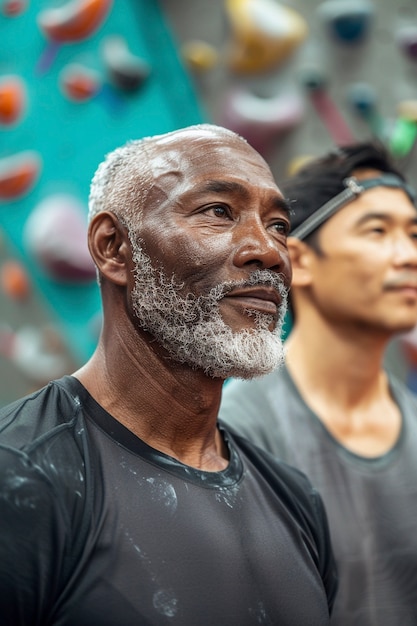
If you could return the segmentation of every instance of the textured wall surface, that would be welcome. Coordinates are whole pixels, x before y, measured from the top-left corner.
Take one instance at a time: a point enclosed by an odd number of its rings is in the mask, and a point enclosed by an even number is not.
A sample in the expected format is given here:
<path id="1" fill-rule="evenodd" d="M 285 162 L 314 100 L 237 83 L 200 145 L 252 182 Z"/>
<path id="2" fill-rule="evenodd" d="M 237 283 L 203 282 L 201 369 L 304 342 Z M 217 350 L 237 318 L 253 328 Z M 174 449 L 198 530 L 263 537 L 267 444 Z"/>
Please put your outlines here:
<path id="1" fill-rule="evenodd" d="M 40 201 L 52 193 L 63 192 L 72 194 L 86 207 L 89 182 L 96 166 L 107 151 L 129 139 L 167 130 L 202 120 L 223 124 L 230 118 L 230 99 L 238 91 L 278 109 L 291 95 L 302 109 L 300 119 L 286 132 L 272 134 L 262 148 L 279 183 L 295 158 L 322 153 L 334 145 L 334 137 L 315 107 L 302 79 L 306 71 L 317 70 L 325 81 L 327 100 L 341 116 L 353 139 L 358 140 L 370 137 L 374 130 L 352 105 L 349 96 L 356 83 L 365 83 L 375 98 L 374 112 L 382 124 L 384 139 L 388 145 L 398 127 L 399 104 L 405 100 L 417 100 L 417 63 L 404 53 L 398 42 L 399 33 L 417 28 L 417 6 L 414 0 L 379 0 L 374 2 L 366 36 L 357 44 L 342 42 L 332 35 L 319 10 L 323 3 L 312 0 L 289 0 L 283 5 L 298 12 L 307 21 L 307 37 L 284 62 L 263 72 L 239 73 L 231 69 L 229 59 L 234 33 L 224 0 L 115 0 L 108 18 L 100 29 L 88 39 L 59 47 L 50 68 L 41 75 L 35 70 L 47 43 L 37 25 L 37 16 L 42 10 L 71 3 L 67 1 L 39 0 L 18 16 L 8 17 L 3 13 L 0 17 L 2 48 L 0 59 L 0 81 L 11 73 L 22 76 L 27 85 L 28 107 L 21 123 L 11 127 L 1 127 L 0 159 L 27 149 L 39 150 L 44 162 L 39 181 L 28 194 L 11 202 L 0 202 L 0 270 L 6 260 L 15 259 L 23 263 L 32 285 L 31 296 L 24 301 L 13 300 L 3 290 L 0 294 L 0 405 L 40 385 L 41 375 L 33 378 L 21 362 L 45 356 L 35 342 L 31 353 L 14 356 L 12 348 L 19 332 L 28 328 L 47 330 L 51 327 L 63 344 L 46 348 L 46 352 L 57 350 L 63 352 L 64 366 L 69 372 L 90 354 L 95 345 L 100 312 L 98 292 L 94 282 L 82 285 L 63 285 L 47 276 L 28 253 L 23 240 L 25 221 Z M 102 38 L 115 34 L 124 36 L 132 52 L 149 62 L 152 74 L 141 90 L 128 96 L 107 83 L 101 50 Z M 102 92 L 84 103 L 74 103 L 65 98 L 59 88 L 60 72 L 74 61 L 98 72 L 104 81 Z M 207 71 L 194 71 L 181 56 L 182 46 L 191 40 L 203 40 L 217 53 L 217 63 Z M 417 186 L 416 152 L 408 148 L 399 158 L 401 166 Z M 392 361 L 402 377 L 407 377 L 407 364 L 394 345 Z M 368 6 L 366 1 L 332 0 L 342 7 Z"/>
<path id="2" fill-rule="evenodd" d="M 398 104 L 405 100 L 417 100 L 417 63 L 404 54 L 398 43 L 399 34 L 406 28 L 417 29 L 417 6 L 414 0 L 377 0 L 371 6 L 373 10 L 367 33 L 360 43 L 348 44 L 333 36 L 319 10 L 324 3 L 313 0 L 293 0 L 282 4 L 299 12 L 308 23 L 308 37 L 287 61 L 266 73 L 239 76 L 227 67 L 228 51 L 233 34 L 223 0 L 213 0 L 209 3 L 199 0 L 161 0 L 179 42 L 197 39 L 207 41 L 219 52 L 218 64 L 208 72 L 195 76 L 195 85 L 213 121 L 223 122 L 227 92 L 237 86 L 265 98 L 269 98 L 295 91 L 304 101 L 305 109 L 303 119 L 297 127 L 284 136 L 276 139 L 268 155 L 279 181 L 291 159 L 303 155 L 318 154 L 333 146 L 333 140 L 313 106 L 300 78 L 305 68 L 318 67 L 326 79 L 328 95 L 341 113 L 355 140 L 365 139 L 373 134 L 369 126 L 351 107 L 349 95 L 354 84 L 366 83 L 375 94 L 377 114 L 387 122 L 387 132 L 393 126 L 398 114 Z M 409 153 L 401 159 L 403 167 L 415 181 L 417 172 L 415 154 Z M 368 5 L 366 1 L 333 0 L 342 7 L 359 7 Z"/>
<path id="3" fill-rule="evenodd" d="M 108 12 L 97 28 L 83 36 L 81 19 L 78 35 L 71 35 L 71 23 L 54 17 L 58 38 L 45 36 L 41 20 L 51 9 L 59 7 L 79 8 L 90 3 L 71 1 L 40 0 L 21 4 L 25 10 L 15 15 L 7 15 L 8 2 L 2 2 L 0 21 L 2 39 L 0 61 L 0 207 L 1 262 L 0 325 L 0 404 L 4 403 L 62 373 L 87 360 L 96 345 L 100 313 L 100 300 L 95 277 L 63 279 L 53 273 L 29 243 L 37 232 L 49 229 L 50 233 L 43 242 L 45 254 L 58 258 L 65 248 L 68 256 L 61 261 L 74 266 L 85 252 L 82 243 L 85 239 L 89 184 L 97 165 L 109 151 L 131 139 L 166 131 L 201 120 L 201 114 L 188 77 L 181 64 L 158 4 L 147 0 L 102 0 L 101 5 L 108 8 Z M 106 42 L 115 37 L 123 43 L 130 56 L 123 66 L 140 59 L 150 70 L 149 75 L 135 89 L 122 87 L 114 78 L 104 53 Z M 12 159 L 23 159 L 28 150 L 42 163 L 38 177 L 24 193 L 17 192 L 13 197 L 2 197 L 8 188 L 3 179 Z M 13 298 L 4 286 L 3 271 L 10 260 L 22 264 L 30 283 L 30 294 L 25 298 Z M 44 202 L 59 195 L 52 212 L 56 215 L 63 207 L 62 197 L 69 198 L 70 212 L 79 206 L 84 226 L 75 228 L 70 216 L 55 219 L 50 216 L 34 224 L 30 220 Z M 23 114 L 13 124 L 1 124 L 3 118 L 7 121 L 7 99 L 12 77 L 22 82 L 26 103 Z M 64 77 L 77 65 L 76 84 L 81 93 L 84 78 L 94 74 L 98 89 L 90 97 L 70 98 L 63 88 Z M 129 71 L 122 69 L 117 75 L 127 77 Z M 54 250 L 45 248 L 54 240 Z"/>

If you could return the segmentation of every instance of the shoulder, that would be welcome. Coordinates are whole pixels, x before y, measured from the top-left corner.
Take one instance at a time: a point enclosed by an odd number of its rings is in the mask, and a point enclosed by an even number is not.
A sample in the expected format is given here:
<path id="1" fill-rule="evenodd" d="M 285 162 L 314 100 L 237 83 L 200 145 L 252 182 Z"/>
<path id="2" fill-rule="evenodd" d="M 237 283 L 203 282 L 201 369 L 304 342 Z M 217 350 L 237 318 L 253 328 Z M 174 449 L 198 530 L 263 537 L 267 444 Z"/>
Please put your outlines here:
<path id="1" fill-rule="evenodd" d="M 84 458 L 72 438 L 68 439 L 63 430 L 59 436 L 40 436 L 20 449 L 6 444 L 0 438 L 0 586 L 1 590 L 0 611 L 8 624 L 50 623 L 50 613 L 60 592 L 66 585 L 82 555 L 82 545 L 86 539 L 92 514 L 90 500 L 87 496 Z"/>
<path id="2" fill-rule="evenodd" d="M 62 541 L 82 536 L 90 514 L 91 504 L 87 496 L 87 488 L 91 483 L 92 452 L 84 422 L 82 403 L 77 395 L 77 382 L 68 376 L 51 383 L 39 390 L 3 408 L 0 413 L 0 528 L 13 528 L 14 535 L 24 537 L 26 532 L 37 539 L 33 544 L 40 546 L 43 540 L 46 547 L 52 536 Z M 32 554 L 23 540 L 19 548 L 23 559 L 27 548 L 30 559 Z M 48 548 L 44 554 L 39 554 L 40 559 L 47 558 Z"/>
<path id="3" fill-rule="evenodd" d="M 404 382 L 392 374 L 388 374 L 389 382 L 392 393 L 395 399 L 399 405 L 403 412 L 416 411 L 417 409 L 417 394 L 410 389 Z"/>
<path id="4" fill-rule="evenodd" d="M 8 468 L 8 472 L 2 477 L 25 476 L 23 481 L 16 480 L 11 482 L 17 487 L 24 484 L 34 493 L 38 488 L 48 492 L 65 506 L 71 513 L 85 491 L 86 475 L 89 470 L 89 461 L 88 442 L 81 402 L 75 391 L 76 385 L 75 380 L 68 376 L 50 383 L 45 387 L 3 408 L 0 412 L 0 467 Z M 9 487 L 7 481 L 1 484 L 2 494 L 6 493 Z"/>
<path id="5" fill-rule="evenodd" d="M 69 375 L 58 380 L 50 382 L 47 386 L 0 409 L 0 442 L 4 445 L 8 445 L 23 449 L 28 444 L 32 445 L 35 440 L 46 436 L 48 432 L 53 431 L 57 428 L 70 424 L 79 415 L 81 403 L 75 392 L 74 380 Z"/>

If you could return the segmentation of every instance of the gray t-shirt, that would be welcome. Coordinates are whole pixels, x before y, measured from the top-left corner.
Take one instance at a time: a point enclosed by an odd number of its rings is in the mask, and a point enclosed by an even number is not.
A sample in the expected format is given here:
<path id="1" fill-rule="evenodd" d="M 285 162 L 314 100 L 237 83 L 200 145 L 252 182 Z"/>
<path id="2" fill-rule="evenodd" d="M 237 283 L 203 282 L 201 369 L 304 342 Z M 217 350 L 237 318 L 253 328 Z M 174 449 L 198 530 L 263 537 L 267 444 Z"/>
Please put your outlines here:
<path id="1" fill-rule="evenodd" d="M 417 399 L 402 383 L 390 377 L 392 393 L 402 413 L 402 428 L 398 441 L 388 453 L 378 458 L 364 458 L 350 452 L 337 442 L 303 400 L 285 367 L 263 378 L 250 381 L 232 380 L 225 385 L 220 415 L 227 425 L 268 451 L 305 472 L 321 494 L 327 509 L 334 551 L 339 573 L 339 588 L 333 612 L 332 623 L 338 626 L 415 626 L 417 622 Z"/>

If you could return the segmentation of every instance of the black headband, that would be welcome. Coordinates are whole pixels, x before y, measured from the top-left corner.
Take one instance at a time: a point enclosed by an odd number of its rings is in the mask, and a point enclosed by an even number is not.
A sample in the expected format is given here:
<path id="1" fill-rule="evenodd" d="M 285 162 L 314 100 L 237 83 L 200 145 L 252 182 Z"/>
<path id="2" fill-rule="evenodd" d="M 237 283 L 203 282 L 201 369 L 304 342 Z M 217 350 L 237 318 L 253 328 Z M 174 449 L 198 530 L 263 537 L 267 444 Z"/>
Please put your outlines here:
<path id="1" fill-rule="evenodd" d="M 341 208 L 356 198 L 365 191 L 371 188 L 379 186 L 398 188 L 403 189 L 410 199 L 413 204 L 415 204 L 416 198 L 415 190 L 399 177 L 393 174 L 385 174 L 380 177 L 359 180 L 355 177 L 351 177 L 344 179 L 345 189 L 320 207 L 302 223 L 291 232 L 290 236 L 295 237 L 302 240 Z"/>

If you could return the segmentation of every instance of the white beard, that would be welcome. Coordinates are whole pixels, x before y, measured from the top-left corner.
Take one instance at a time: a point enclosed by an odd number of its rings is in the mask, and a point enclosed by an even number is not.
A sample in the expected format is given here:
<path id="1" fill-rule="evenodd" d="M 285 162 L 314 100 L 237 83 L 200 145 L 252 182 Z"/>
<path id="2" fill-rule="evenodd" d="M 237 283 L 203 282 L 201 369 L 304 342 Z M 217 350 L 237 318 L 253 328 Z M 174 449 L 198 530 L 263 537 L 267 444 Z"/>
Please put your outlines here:
<path id="1" fill-rule="evenodd" d="M 233 377 L 248 379 L 269 373 L 283 364 L 285 354 L 281 335 L 287 304 L 288 291 L 279 275 L 269 270 L 255 270 L 248 281 L 230 282 L 217 285 L 206 295 L 197 296 L 191 292 L 183 297 L 184 285 L 176 282 L 174 275 L 170 278 L 162 271 L 158 271 L 153 267 L 150 259 L 137 242 L 132 241 L 133 257 L 135 264 L 135 285 L 132 295 L 132 305 L 140 327 L 150 333 L 175 361 L 187 364 L 194 369 L 200 369 L 213 378 L 222 378 Z M 269 330 L 270 324 L 274 321 L 272 316 L 253 311 L 246 312 L 255 319 L 255 328 L 234 332 L 222 319 L 218 303 L 232 288 L 262 285 L 274 286 L 280 294 L 282 303 L 278 321 L 274 330 Z"/>

